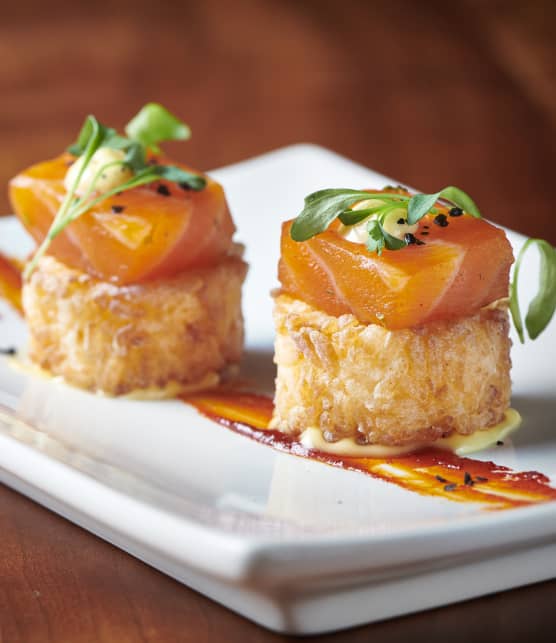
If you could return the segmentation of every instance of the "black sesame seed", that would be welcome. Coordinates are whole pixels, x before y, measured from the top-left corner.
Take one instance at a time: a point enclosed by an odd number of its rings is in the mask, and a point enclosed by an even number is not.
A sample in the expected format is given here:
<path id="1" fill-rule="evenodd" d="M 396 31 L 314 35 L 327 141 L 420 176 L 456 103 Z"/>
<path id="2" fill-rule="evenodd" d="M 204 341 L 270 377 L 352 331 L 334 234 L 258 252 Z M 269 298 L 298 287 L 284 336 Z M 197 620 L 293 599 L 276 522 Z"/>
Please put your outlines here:
<path id="1" fill-rule="evenodd" d="M 113 213 L 120 213 L 124 211 L 125 207 L 126 206 L 120 205 L 112 205 L 111 208 Z"/>
<path id="2" fill-rule="evenodd" d="M 472 477 L 468 472 L 465 472 L 464 479 L 464 484 L 468 486 L 473 486 L 474 484 Z"/>
<path id="3" fill-rule="evenodd" d="M 406 220 L 403 218 L 401 218 L 397 220 L 397 224 L 402 225 L 406 223 Z"/>
<path id="4" fill-rule="evenodd" d="M 188 183 L 184 182 L 180 182 L 179 185 L 179 187 L 183 190 L 188 191 L 192 189 L 190 185 Z"/>
<path id="5" fill-rule="evenodd" d="M 496 443 L 497 446 L 503 446 L 504 444 L 504 442 L 500 440 L 499 439 Z"/>
<path id="6" fill-rule="evenodd" d="M 452 491 L 456 489 L 457 488 L 457 484 L 455 483 L 451 483 L 444 486 L 444 491 Z"/>
<path id="7" fill-rule="evenodd" d="M 158 194 L 165 196 L 169 196 L 172 194 L 171 193 L 167 186 L 163 184 L 159 184 L 161 185 L 158 185 L 156 190 Z"/>
<path id="8" fill-rule="evenodd" d="M 425 242 L 417 238 L 415 240 L 415 244 L 419 246 L 424 245 L 425 245 Z"/>
<path id="9" fill-rule="evenodd" d="M 481 482 L 485 483 L 488 482 L 488 478 L 481 476 L 477 476 L 476 478 L 476 482 Z"/>
<path id="10" fill-rule="evenodd" d="M 435 224 L 441 227 L 446 227 L 450 224 L 449 223 L 445 214 L 439 214 L 433 220 Z"/>
<path id="11" fill-rule="evenodd" d="M 430 226 L 428 225 L 423 225 L 423 228 L 428 230 Z"/>
<path id="12" fill-rule="evenodd" d="M 415 244 L 416 244 L 417 240 L 415 236 L 411 233 L 407 233 L 404 235 L 404 239 L 405 241 L 408 245 Z"/>
<path id="13" fill-rule="evenodd" d="M 458 217 L 463 215 L 463 211 L 461 208 L 457 207 L 454 207 L 449 210 L 449 215 L 453 217 Z"/>
<path id="14" fill-rule="evenodd" d="M 436 480 L 437 480 L 442 483 L 447 483 L 448 481 L 446 479 L 439 475 L 437 475 L 435 476 Z"/>
<path id="15" fill-rule="evenodd" d="M 8 347 L 6 348 L 0 348 L 0 354 L 3 355 L 9 356 L 13 356 L 17 354 L 17 349 L 14 347 Z"/>
<path id="16" fill-rule="evenodd" d="M 429 235 L 429 232 L 428 231 L 424 231 L 420 233 L 421 235 L 425 236 Z"/>

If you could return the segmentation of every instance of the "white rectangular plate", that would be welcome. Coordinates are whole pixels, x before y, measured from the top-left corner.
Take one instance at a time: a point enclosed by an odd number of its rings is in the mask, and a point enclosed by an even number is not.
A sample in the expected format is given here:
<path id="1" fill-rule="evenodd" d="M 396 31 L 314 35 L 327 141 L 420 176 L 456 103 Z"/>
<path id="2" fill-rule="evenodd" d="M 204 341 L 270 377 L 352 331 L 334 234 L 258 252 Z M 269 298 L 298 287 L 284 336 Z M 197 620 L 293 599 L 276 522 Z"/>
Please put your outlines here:
<path id="1" fill-rule="evenodd" d="M 101 398 L 11 369 L 6 358 L 0 358 L 0 405 L 9 410 L 0 421 L 0 479 L 17 490 L 228 607 L 273 630 L 298 634 L 321 633 L 440 605 L 556 576 L 556 503 L 490 513 L 476 505 L 420 496 L 367 476 L 277 452 L 212 423 L 179 401 L 147 402 Z M 380 187 L 392 181 L 329 151 L 310 145 L 296 145 L 211 173 L 224 184 L 238 227 L 237 238 L 245 243 L 251 268 L 245 290 L 244 310 L 247 322 L 247 346 L 243 369 L 246 375 L 272 387 L 272 329 L 270 289 L 275 285 L 281 221 L 297 214 L 307 193 L 326 186 Z M 541 339 L 524 347 L 516 343 L 513 349 L 514 404 L 524 416 L 524 426 L 512 442 L 479 456 L 519 470 L 538 470 L 556 480 L 556 327 L 554 323 Z M 0 345 L 25 345 L 25 325 L 0 301 Z M 0 220 L 0 251 L 23 254 L 31 247 L 14 219 Z M 536 264 L 532 260 L 524 269 L 524 293 L 534 294 Z M 515 247 L 522 245 L 523 237 L 508 233 Z"/>

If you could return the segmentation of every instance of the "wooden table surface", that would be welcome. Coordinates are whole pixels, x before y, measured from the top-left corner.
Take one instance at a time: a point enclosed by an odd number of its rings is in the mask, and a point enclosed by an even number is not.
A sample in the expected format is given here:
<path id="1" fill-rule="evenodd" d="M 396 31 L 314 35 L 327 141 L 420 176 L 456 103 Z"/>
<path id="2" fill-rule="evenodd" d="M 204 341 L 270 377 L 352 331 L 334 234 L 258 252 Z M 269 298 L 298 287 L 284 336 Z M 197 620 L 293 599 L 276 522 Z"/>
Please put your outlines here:
<path id="1" fill-rule="evenodd" d="M 220 166 L 291 143 L 306 141 L 322 144 L 403 182 L 431 192 L 451 183 L 470 191 L 488 217 L 526 233 L 556 242 L 553 190 L 556 161 L 556 2 L 547 1 L 456 1 L 450 2 L 253 0 L 185 2 L 136 0 L 116 3 L 22 2 L 3 7 L 0 25 L 0 129 L 4 152 L 0 159 L 0 183 L 30 163 L 56 154 L 72 140 L 85 114 L 92 112 L 107 123 L 120 125 L 147 100 L 158 100 L 184 117 L 195 131 L 191 143 L 169 150 L 202 169 Z M 268 633 L 9 490 L 0 487 L 0 643 L 279 641 L 287 638 Z M 497 641 L 554 640 L 556 585 L 554 581 L 317 639 L 321 641 L 374 642 L 406 640 Z M 1 194 L 0 212 L 10 211 L 6 196 Z"/>

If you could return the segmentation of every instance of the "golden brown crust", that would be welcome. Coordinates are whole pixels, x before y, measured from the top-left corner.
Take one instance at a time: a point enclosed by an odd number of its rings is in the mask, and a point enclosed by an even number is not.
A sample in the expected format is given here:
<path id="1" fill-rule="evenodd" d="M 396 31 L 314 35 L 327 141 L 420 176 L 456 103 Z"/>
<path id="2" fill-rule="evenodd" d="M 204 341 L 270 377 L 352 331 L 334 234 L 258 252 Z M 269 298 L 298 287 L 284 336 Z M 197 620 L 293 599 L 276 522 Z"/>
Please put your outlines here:
<path id="1" fill-rule="evenodd" d="M 353 315 L 331 316 L 285 294 L 275 297 L 274 317 L 277 331 L 275 357 L 278 369 L 273 427 L 298 436 L 306 427 L 319 427 L 330 441 L 350 436 L 363 443 L 399 446 L 417 441 L 431 441 L 455 432 L 466 435 L 500 422 L 509 404 L 511 389 L 508 326 L 508 314 L 505 307 L 488 307 L 469 317 L 458 320 L 435 322 L 411 329 L 390 331 L 380 326 L 360 324 Z"/>
<path id="2" fill-rule="evenodd" d="M 151 387 L 164 387 L 175 384 L 188 388 L 218 384 L 220 373 L 240 359 L 243 343 L 243 320 L 241 312 L 241 287 L 248 268 L 237 252 L 210 268 L 186 272 L 173 278 L 129 286 L 118 286 L 95 279 L 80 271 L 69 268 L 52 257 L 44 257 L 23 290 L 23 302 L 29 329 L 29 357 L 35 364 L 70 383 L 85 389 L 119 395 Z"/>

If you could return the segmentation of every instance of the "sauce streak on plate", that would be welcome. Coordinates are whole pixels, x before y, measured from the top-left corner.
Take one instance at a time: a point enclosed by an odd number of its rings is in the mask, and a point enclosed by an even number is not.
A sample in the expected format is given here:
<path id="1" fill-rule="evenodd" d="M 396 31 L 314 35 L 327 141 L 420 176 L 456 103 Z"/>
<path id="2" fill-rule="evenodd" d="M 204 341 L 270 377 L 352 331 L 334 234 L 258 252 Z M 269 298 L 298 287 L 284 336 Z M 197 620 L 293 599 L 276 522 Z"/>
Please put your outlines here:
<path id="1" fill-rule="evenodd" d="M 21 300 L 21 294 L 22 284 L 21 271 L 20 267 L 16 261 L 8 258 L 0 254 L 0 298 L 8 301 L 19 313 L 23 312 Z"/>
<path id="2" fill-rule="evenodd" d="M 487 509 L 498 510 L 530 505 L 556 500 L 556 489 L 551 487 L 547 476 L 537 472 L 515 472 L 509 468 L 468 458 L 463 458 L 444 450 L 429 448 L 413 453 L 394 457 L 380 458 L 339 456 L 308 449 L 288 435 L 268 428 L 273 410 L 272 400 L 266 396 L 230 390 L 218 390 L 182 397 L 183 401 L 191 405 L 208 418 L 243 435 L 281 451 L 312 459 L 337 467 L 364 473 L 426 496 L 435 496 L 459 502 L 475 502 L 483 504 Z"/>

